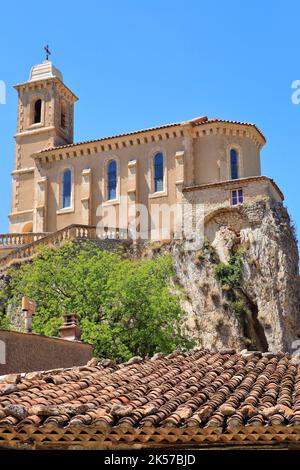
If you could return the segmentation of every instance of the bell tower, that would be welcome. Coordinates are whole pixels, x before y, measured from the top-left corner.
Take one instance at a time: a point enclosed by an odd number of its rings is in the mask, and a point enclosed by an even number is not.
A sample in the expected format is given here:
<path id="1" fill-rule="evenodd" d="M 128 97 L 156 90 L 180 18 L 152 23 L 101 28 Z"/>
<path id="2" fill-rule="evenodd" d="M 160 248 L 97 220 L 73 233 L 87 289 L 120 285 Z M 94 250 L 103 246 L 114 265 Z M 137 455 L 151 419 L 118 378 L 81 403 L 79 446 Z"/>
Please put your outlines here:
<path id="1" fill-rule="evenodd" d="M 74 107 L 77 98 L 63 82 L 63 76 L 50 60 L 46 59 L 43 63 L 32 67 L 28 82 L 14 86 L 18 93 L 18 108 L 17 131 L 15 135 L 15 153 L 12 188 L 12 211 L 10 215 L 10 232 L 17 232 L 36 231 L 34 210 L 35 206 L 35 189 L 38 182 L 39 172 L 31 155 L 44 149 L 73 143 Z"/>

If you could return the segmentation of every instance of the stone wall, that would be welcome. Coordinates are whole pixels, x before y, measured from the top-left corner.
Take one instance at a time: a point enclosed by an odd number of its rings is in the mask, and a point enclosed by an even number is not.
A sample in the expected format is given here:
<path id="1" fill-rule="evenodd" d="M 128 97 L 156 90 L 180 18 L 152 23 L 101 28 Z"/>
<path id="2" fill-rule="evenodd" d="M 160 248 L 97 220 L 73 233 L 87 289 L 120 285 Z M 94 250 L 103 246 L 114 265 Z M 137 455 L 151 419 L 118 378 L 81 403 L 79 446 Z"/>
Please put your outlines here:
<path id="1" fill-rule="evenodd" d="M 32 333 L 28 334 L 15 331 L 0 330 L 0 375 L 25 372 L 47 370 L 57 368 L 62 368 L 84 365 L 92 358 L 92 345 L 78 341 L 70 341 L 59 338 L 49 337 Z"/>
<path id="2" fill-rule="evenodd" d="M 240 209 L 241 205 L 232 206 L 231 196 L 232 190 L 243 189 L 244 201 L 243 206 L 252 205 L 262 201 L 272 200 L 282 202 L 284 197 L 276 184 L 269 178 L 262 176 L 261 177 L 247 178 L 187 188 L 183 191 L 184 197 L 183 202 L 184 206 L 183 215 L 183 227 L 185 232 L 190 233 L 191 227 L 201 226 L 198 220 L 192 220 L 197 218 L 197 214 L 201 214 L 204 219 L 205 234 L 212 242 L 217 229 L 222 224 L 233 226 L 245 225 L 249 224 L 253 226 L 261 221 L 261 214 L 255 215 L 253 212 L 252 219 L 247 218 L 243 221 Z M 222 214 L 226 214 L 224 218 Z"/>

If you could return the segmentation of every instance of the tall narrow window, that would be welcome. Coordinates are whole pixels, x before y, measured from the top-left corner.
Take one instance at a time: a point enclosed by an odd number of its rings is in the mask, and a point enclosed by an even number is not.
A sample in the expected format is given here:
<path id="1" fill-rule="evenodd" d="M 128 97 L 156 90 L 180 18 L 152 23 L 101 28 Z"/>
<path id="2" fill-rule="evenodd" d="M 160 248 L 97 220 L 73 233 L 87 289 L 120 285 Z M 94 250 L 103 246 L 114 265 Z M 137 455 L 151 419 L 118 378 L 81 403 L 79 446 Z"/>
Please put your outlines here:
<path id="1" fill-rule="evenodd" d="M 41 121 L 41 109 L 42 103 L 41 99 L 39 99 L 35 101 L 34 108 L 34 123 L 40 123 Z"/>
<path id="2" fill-rule="evenodd" d="M 65 102 L 61 102 L 61 126 L 64 130 L 67 126 L 67 121 L 66 117 L 67 115 L 66 104 Z"/>
<path id="3" fill-rule="evenodd" d="M 62 208 L 67 208 L 71 207 L 71 201 L 72 181 L 72 175 L 71 170 L 68 169 L 64 171 L 62 179 Z"/>
<path id="4" fill-rule="evenodd" d="M 117 165 L 115 160 L 113 160 L 109 162 L 107 170 L 107 188 L 108 200 L 116 199 L 117 179 Z"/>
<path id="5" fill-rule="evenodd" d="M 155 155 L 154 160 L 154 191 L 156 192 L 163 191 L 164 181 L 164 166 L 163 157 L 162 153 L 159 153 Z"/>
<path id="6" fill-rule="evenodd" d="M 231 173 L 231 179 L 237 179 L 239 178 L 238 159 L 238 154 L 237 150 L 233 149 L 230 150 L 230 155 Z"/>

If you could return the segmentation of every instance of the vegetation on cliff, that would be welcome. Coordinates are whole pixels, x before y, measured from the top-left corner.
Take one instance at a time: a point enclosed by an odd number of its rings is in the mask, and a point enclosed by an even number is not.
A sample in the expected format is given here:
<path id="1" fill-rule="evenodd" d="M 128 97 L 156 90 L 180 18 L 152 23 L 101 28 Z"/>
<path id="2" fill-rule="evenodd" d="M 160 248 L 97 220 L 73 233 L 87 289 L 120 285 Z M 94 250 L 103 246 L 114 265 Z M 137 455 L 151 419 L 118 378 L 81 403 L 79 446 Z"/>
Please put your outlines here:
<path id="1" fill-rule="evenodd" d="M 242 280 L 243 260 L 242 258 L 246 251 L 245 246 L 240 246 L 234 250 L 229 259 L 228 263 L 224 263 L 222 262 L 216 265 L 215 270 L 216 277 L 222 286 L 224 295 L 227 300 L 227 306 L 235 315 L 240 322 L 244 330 L 247 328 L 247 315 L 249 314 L 249 310 L 245 301 L 241 296 L 242 290 Z"/>

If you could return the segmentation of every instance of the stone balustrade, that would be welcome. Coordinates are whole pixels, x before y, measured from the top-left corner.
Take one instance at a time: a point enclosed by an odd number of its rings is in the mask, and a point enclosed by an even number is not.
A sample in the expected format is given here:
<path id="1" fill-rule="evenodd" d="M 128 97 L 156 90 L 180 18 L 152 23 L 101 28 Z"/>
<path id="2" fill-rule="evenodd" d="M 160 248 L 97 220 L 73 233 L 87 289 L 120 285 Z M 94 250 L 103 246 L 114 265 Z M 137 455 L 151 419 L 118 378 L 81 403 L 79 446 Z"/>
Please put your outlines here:
<path id="1" fill-rule="evenodd" d="M 119 240 L 124 235 L 119 228 L 104 227 L 103 229 L 97 230 L 96 226 L 74 224 L 52 233 L 10 234 L 0 235 L 0 242 L 2 242 L 2 246 L 11 246 L 12 248 L 17 247 L 0 259 L 0 270 L 5 269 L 11 265 L 20 262 L 30 260 L 34 255 L 38 246 L 57 246 L 66 240 L 85 240 L 106 239 L 114 239 Z"/>
<path id="2" fill-rule="evenodd" d="M 104 228 L 97 228 L 97 233 L 96 231 L 97 238 L 104 239 L 114 239 L 116 240 L 128 238 L 127 230 L 123 230 L 118 228 L 102 227 Z"/>
<path id="3" fill-rule="evenodd" d="M 36 241 L 48 235 L 50 233 L 7 233 L 5 234 L 0 234 L 0 249 L 3 248 L 7 248 L 14 247 L 22 245 L 25 245 Z"/>

